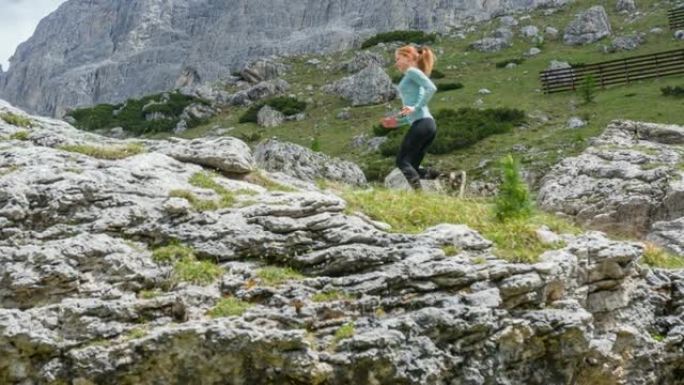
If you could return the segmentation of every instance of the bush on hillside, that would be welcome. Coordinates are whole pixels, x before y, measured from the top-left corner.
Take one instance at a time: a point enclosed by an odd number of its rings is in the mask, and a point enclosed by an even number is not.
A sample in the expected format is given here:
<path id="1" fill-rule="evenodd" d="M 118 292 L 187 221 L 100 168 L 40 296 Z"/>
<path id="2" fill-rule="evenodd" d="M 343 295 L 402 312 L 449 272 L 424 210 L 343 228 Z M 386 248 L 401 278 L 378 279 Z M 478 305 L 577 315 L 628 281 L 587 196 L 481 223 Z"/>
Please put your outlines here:
<path id="1" fill-rule="evenodd" d="M 262 131 L 254 131 L 256 132 L 246 133 L 240 133 L 239 138 L 245 142 L 250 143 L 255 143 L 261 141 L 261 140 L 264 136 L 264 132 Z"/>
<path id="2" fill-rule="evenodd" d="M 680 86 L 667 86 L 661 88 L 661 92 L 663 96 L 667 96 L 680 97 L 684 96 L 684 87 Z"/>
<path id="3" fill-rule="evenodd" d="M 596 85 L 596 81 L 592 75 L 587 75 L 584 79 L 578 89 L 583 99 L 585 104 L 588 104 L 594 101 L 595 97 Z"/>
<path id="4" fill-rule="evenodd" d="M 66 114 L 76 120 L 75 127 L 86 130 L 93 130 L 120 127 L 127 131 L 136 135 L 159 132 L 172 131 L 180 120 L 180 116 L 185 108 L 194 103 L 209 105 L 208 101 L 174 92 L 166 94 L 159 94 L 147 96 L 140 99 L 129 99 L 125 103 L 116 105 L 106 104 L 100 104 L 93 107 L 76 109 Z M 156 112 L 164 114 L 169 119 L 154 120 L 150 121 L 146 120 L 145 115 Z M 188 127 L 194 127 L 205 122 L 197 120 L 188 122 Z"/>
<path id="5" fill-rule="evenodd" d="M 380 124 L 377 124 L 373 126 L 372 130 L 373 136 L 379 137 L 380 136 L 384 136 L 388 135 L 391 131 L 390 129 L 387 129 Z"/>
<path id="6" fill-rule="evenodd" d="M 239 123 L 244 123 L 251 122 L 256 123 L 259 110 L 265 105 L 268 105 L 272 108 L 279 111 L 287 116 L 296 114 L 305 111 L 307 104 L 304 102 L 292 97 L 278 96 L 280 97 L 275 97 L 253 104 L 239 119 Z"/>
<path id="7" fill-rule="evenodd" d="M 311 144 L 311 150 L 315 152 L 321 152 L 320 137 L 317 133 L 313 138 Z"/>
<path id="8" fill-rule="evenodd" d="M 370 38 L 363 42 L 361 48 L 364 49 L 371 47 L 379 43 L 384 42 L 402 41 L 403 42 L 420 44 L 431 43 L 436 40 L 437 35 L 433 33 L 429 34 L 422 31 L 400 30 L 388 32 L 380 33 Z"/>
<path id="9" fill-rule="evenodd" d="M 387 141 L 381 144 L 379 150 L 381 154 L 386 157 L 392 157 L 396 156 L 398 152 L 402 142 L 403 138 L 408 131 L 409 127 L 408 125 L 404 125 L 392 130 L 388 130 Z"/>
<path id="10" fill-rule="evenodd" d="M 111 124 L 114 118 L 113 113 L 115 109 L 115 106 L 108 104 L 101 104 L 90 108 L 82 108 L 73 110 L 66 115 L 73 117 L 78 122 L 74 125 L 79 129 L 92 130 L 102 128 L 114 127 Z"/>
<path id="11" fill-rule="evenodd" d="M 502 180 L 495 202 L 494 210 L 496 217 L 499 221 L 504 221 L 509 219 L 526 218 L 530 216 L 532 205 L 527 185 L 525 184 L 520 175 L 520 167 L 518 161 L 509 154 L 500 161 L 500 165 Z"/>
<path id="12" fill-rule="evenodd" d="M 360 162 L 359 165 L 364 173 L 368 181 L 383 181 L 386 176 L 390 173 L 395 166 L 394 158 L 384 158 L 368 157 Z"/>
<path id="13" fill-rule="evenodd" d="M 451 82 L 449 83 L 440 83 L 436 84 L 437 88 L 437 92 L 444 92 L 446 91 L 459 89 L 463 88 L 463 84 L 459 82 Z"/>
<path id="14" fill-rule="evenodd" d="M 522 63 L 526 60 L 523 58 L 512 58 L 514 59 L 509 59 L 502 61 L 498 62 L 495 64 L 496 68 L 505 68 L 509 63 L 513 63 L 517 65 L 523 64 Z"/>
<path id="15" fill-rule="evenodd" d="M 434 114 L 438 129 L 436 138 L 428 150 L 431 154 L 445 154 L 461 148 L 465 148 L 489 136 L 508 132 L 514 127 L 524 123 L 526 114 L 522 110 L 507 108 L 499 108 L 482 110 L 470 108 L 462 108 L 458 110 L 443 109 Z M 381 145 L 380 151 L 383 156 L 394 156 L 398 151 L 404 134 L 408 128 L 407 126 L 391 131 L 386 142 Z"/>
<path id="16" fill-rule="evenodd" d="M 430 78 L 433 79 L 440 79 L 445 78 L 446 75 L 442 72 L 437 69 L 433 69 L 430 75 Z"/>
<path id="17" fill-rule="evenodd" d="M 444 154 L 458 149 L 467 147 L 491 135 L 509 132 L 512 128 L 521 124 L 525 121 L 525 113 L 521 110 L 506 108 L 499 108 L 482 110 L 470 108 L 462 108 L 458 110 L 441 110 L 435 116 L 438 127 L 437 136 L 429 151 L 434 154 Z"/>

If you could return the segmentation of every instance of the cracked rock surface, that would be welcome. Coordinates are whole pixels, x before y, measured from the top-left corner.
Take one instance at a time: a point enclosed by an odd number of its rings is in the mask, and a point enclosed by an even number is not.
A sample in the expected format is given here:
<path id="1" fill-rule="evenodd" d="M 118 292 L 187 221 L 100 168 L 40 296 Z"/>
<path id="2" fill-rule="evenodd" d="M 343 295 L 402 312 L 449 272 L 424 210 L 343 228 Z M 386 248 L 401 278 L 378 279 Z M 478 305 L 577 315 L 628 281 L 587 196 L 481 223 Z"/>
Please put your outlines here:
<path id="1" fill-rule="evenodd" d="M 347 213 L 344 199 L 288 175 L 256 170 L 248 148 L 234 138 L 139 142 L 147 151 L 119 160 L 103 160 L 58 148 L 66 143 L 120 146 L 127 143 L 80 132 L 62 122 L 32 117 L 33 127 L 21 128 L 0 121 L 0 135 L 5 138 L 23 129 L 28 140 L 6 140 L 0 143 L 0 381 L 4 384 L 424 384 L 684 384 L 684 270 L 647 269 L 637 263 L 644 250 L 640 243 L 609 240 L 603 233 L 560 234 L 565 246 L 543 253 L 536 264 L 519 264 L 497 259 L 493 243 L 463 224 L 440 224 L 415 235 L 389 232 L 388 225 Z M 196 259 L 213 263 L 221 269 L 217 277 L 202 284 L 178 280 L 176 267 L 152 258 L 157 247 L 177 243 L 193 250 Z M 293 268 L 304 275 L 273 283 L 258 272 L 267 265 Z M 214 306 L 229 300 L 247 304 L 241 312 L 212 318 Z M 211 183 L 199 187 L 192 179 L 209 168 L 216 169 Z M 229 194 L 232 202 L 203 210 L 196 202 L 223 202 Z M 0 109 L 22 113 L 3 103 Z"/>
<path id="2" fill-rule="evenodd" d="M 558 164 L 543 178 L 537 201 L 544 210 L 567 214 L 597 229 L 645 237 L 680 255 L 684 255 L 684 127 L 672 125 L 627 121 L 612 121 L 602 135 L 594 139 L 590 147 L 579 156 L 565 159 Z"/>

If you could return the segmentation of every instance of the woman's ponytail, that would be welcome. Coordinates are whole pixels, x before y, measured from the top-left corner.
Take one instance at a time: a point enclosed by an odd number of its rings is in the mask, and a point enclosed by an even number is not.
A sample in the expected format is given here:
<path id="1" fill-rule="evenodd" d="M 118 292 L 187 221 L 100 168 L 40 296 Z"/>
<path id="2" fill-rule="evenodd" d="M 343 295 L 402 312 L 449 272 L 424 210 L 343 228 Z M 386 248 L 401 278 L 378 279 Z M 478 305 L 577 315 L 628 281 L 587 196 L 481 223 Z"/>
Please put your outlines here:
<path id="1" fill-rule="evenodd" d="M 435 56 L 433 52 L 430 48 L 425 46 L 426 47 L 420 47 L 417 49 L 418 53 L 418 59 L 417 63 L 420 70 L 428 76 L 431 74 L 434 64 L 435 60 Z"/>

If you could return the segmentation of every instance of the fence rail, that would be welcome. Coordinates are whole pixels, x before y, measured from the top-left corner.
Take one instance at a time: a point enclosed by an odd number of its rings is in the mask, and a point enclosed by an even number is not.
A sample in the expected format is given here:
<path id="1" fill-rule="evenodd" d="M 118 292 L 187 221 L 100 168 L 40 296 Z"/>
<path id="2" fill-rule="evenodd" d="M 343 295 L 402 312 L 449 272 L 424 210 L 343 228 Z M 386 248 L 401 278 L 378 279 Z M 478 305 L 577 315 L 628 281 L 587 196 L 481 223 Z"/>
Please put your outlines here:
<path id="1" fill-rule="evenodd" d="M 668 15 L 669 27 L 671 30 L 675 30 L 684 28 L 684 7 L 679 7 L 668 10 Z"/>
<path id="2" fill-rule="evenodd" d="M 668 51 L 619 59 L 584 65 L 576 65 L 569 68 L 541 71 L 540 76 L 543 92 L 547 94 L 575 90 L 590 76 L 594 79 L 596 85 L 603 88 L 614 85 L 627 84 L 634 81 L 672 75 L 684 74 L 684 48 Z"/>

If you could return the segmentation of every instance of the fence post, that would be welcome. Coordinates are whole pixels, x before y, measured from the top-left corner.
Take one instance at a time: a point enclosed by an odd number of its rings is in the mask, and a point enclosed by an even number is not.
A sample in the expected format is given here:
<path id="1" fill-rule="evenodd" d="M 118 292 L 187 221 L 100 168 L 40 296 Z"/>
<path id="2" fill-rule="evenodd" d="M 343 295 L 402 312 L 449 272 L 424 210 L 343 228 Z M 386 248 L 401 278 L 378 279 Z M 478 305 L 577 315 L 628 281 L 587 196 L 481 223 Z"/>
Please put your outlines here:
<path id="1" fill-rule="evenodd" d="M 544 91 L 545 94 L 548 94 L 549 92 L 550 87 L 548 75 L 548 71 L 544 71 L 543 75 Z"/>
<path id="2" fill-rule="evenodd" d="M 605 84 L 602 69 L 602 67 L 599 63 L 599 68 L 598 66 L 599 71 L 599 75 L 601 83 L 602 90 L 603 89 L 605 89 Z"/>
<path id="3" fill-rule="evenodd" d="M 626 83 L 628 84 L 630 83 L 629 74 L 629 68 L 628 70 L 626 59 L 623 59 L 623 66 L 625 73 L 626 79 Z"/>
<path id="4" fill-rule="evenodd" d="M 574 68 L 571 67 L 569 72 L 571 79 L 572 90 L 574 91 L 576 90 L 575 83 L 575 73 Z"/>

